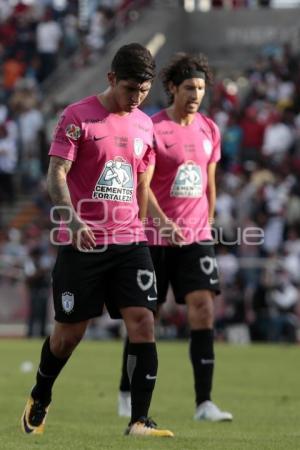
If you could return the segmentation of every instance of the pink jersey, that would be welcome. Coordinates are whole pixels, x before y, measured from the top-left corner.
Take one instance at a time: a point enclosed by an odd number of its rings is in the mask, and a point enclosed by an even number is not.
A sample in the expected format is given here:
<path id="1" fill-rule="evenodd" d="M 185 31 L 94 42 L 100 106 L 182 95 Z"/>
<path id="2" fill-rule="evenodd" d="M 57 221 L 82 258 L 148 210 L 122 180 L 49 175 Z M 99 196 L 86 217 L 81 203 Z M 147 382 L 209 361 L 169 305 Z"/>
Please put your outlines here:
<path id="1" fill-rule="evenodd" d="M 156 150 L 150 163 L 156 164 L 151 186 L 160 206 L 168 218 L 175 222 L 181 227 L 187 243 L 212 239 L 211 231 L 208 219 L 207 176 L 209 163 L 220 161 L 220 134 L 217 126 L 212 120 L 197 112 L 192 123 L 187 126 L 182 126 L 170 119 L 165 110 L 151 116 L 154 124 L 154 133 L 156 144 Z M 168 245 L 166 239 L 157 239 L 157 234 L 150 230 L 146 232 L 150 245 Z M 147 229 L 152 227 L 148 225 Z"/>
<path id="2" fill-rule="evenodd" d="M 69 106 L 63 112 L 56 129 L 49 154 L 74 162 L 67 176 L 67 182 L 73 206 L 83 220 L 93 229 L 97 244 L 128 243 L 146 240 L 142 224 L 138 217 L 138 205 L 136 196 L 137 174 L 146 170 L 152 150 L 153 132 L 153 125 L 151 120 L 148 116 L 138 109 L 122 117 L 107 111 L 96 96 L 91 96 Z M 70 234 L 66 229 L 66 225 L 61 222 L 58 240 L 65 243 L 70 242 Z"/>

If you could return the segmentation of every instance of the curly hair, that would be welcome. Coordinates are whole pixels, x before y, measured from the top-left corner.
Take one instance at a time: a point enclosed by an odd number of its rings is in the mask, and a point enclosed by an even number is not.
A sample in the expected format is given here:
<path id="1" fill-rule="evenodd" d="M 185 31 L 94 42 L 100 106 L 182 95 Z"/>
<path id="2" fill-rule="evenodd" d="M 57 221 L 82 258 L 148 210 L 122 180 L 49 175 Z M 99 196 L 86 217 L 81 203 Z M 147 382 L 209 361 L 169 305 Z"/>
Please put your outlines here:
<path id="1" fill-rule="evenodd" d="M 180 53 L 176 53 L 169 63 L 161 70 L 160 75 L 163 84 L 164 90 L 168 97 L 169 104 L 173 104 L 172 103 L 174 99 L 169 89 L 169 83 L 172 82 L 177 86 L 183 82 L 181 80 L 178 84 L 177 80 L 182 78 L 182 80 L 185 78 L 184 75 L 187 71 L 192 71 L 194 70 L 203 72 L 205 76 L 205 82 L 210 86 L 213 82 L 213 75 L 211 70 L 208 64 L 208 59 L 204 54 L 194 55 L 181 52 Z"/>
<path id="2" fill-rule="evenodd" d="M 155 76 L 155 62 L 149 50 L 140 44 L 136 43 L 131 43 L 123 46 L 118 50 L 113 59 L 111 65 L 111 69 L 116 75 L 117 80 L 123 80 L 132 79 L 138 82 L 152 81 Z"/>

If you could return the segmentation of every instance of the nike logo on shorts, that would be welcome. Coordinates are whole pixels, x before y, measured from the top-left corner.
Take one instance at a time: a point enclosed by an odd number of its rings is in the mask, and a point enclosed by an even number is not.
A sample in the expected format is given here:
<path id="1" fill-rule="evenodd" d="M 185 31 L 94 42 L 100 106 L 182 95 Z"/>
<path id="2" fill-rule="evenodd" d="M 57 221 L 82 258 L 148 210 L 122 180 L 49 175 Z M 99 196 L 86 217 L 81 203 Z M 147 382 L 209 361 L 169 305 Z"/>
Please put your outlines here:
<path id="1" fill-rule="evenodd" d="M 171 143 L 173 144 L 167 144 L 164 146 L 168 149 L 174 146 L 175 145 L 177 144 L 175 143 Z"/>
<path id="2" fill-rule="evenodd" d="M 94 136 L 94 141 L 98 141 L 104 139 L 105 138 L 109 136 L 106 136 L 98 137 Z"/>
<path id="3" fill-rule="evenodd" d="M 147 300 L 150 301 L 156 301 L 157 299 L 157 297 L 152 297 L 149 295 L 148 294 Z"/>
<path id="4" fill-rule="evenodd" d="M 149 374 L 147 374 L 146 377 L 146 379 L 150 380 L 154 380 L 158 377 L 155 376 L 152 376 Z"/>
<path id="5" fill-rule="evenodd" d="M 209 282 L 210 280 L 210 284 L 216 284 L 220 281 L 218 279 L 214 279 L 210 278 Z"/>

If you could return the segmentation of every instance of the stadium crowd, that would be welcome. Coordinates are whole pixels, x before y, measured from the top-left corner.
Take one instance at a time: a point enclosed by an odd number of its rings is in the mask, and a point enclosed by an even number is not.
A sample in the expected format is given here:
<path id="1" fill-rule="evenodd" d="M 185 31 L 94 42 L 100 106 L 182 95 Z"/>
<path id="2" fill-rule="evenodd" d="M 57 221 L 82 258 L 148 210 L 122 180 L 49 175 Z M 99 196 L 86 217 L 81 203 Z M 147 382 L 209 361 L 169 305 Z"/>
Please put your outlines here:
<path id="1" fill-rule="evenodd" d="M 281 47 L 276 45 L 265 47 L 246 72 L 227 78 L 216 75 L 216 81 L 205 110 L 220 127 L 222 138 L 222 157 L 217 176 L 218 197 L 216 221 L 214 227 L 223 293 L 216 300 L 216 331 L 219 339 L 279 341 L 296 342 L 299 338 L 300 303 L 299 299 L 300 273 L 300 59 L 287 44 Z M 62 57 L 77 55 L 71 60 L 76 64 L 86 64 L 95 52 L 103 51 L 107 42 L 114 34 L 120 23 L 116 19 L 128 17 L 128 1 L 103 2 L 86 2 L 97 12 L 82 25 L 77 1 L 69 1 L 64 9 L 49 8 L 51 1 L 37 2 L 30 6 L 20 1 L 13 7 L 3 0 L 0 4 L 0 64 L 2 72 L 0 94 L 0 210 L 7 211 L 23 198 L 33 198 L 28 219 L 19 223 L 13 216 L 8 224 L 5 217 L 0 215 L 1 232 L 0 251 L 0 286 L 19 283 L 24 287 L 11 318 L 17 321 L 26 315 L 30 317 L 27 335 L 44 334 L 50 283 L 50 268 L 53 263 L 55 250 L 49 243 L 49 214 L 51 206 L 45 187 L 45 175 L 48 163 L 47 154 L 57 116 L 64 105 L 54 105 L 46 114 L 43 102 L 43 83 Z M 162 321 L 161 335 L 168 337 L 186 336 L 186 323 L 184 311 L 170 303 L 166 306 Z M 7 318 L 5 308 L 0 312 L 0 323 Z M 36 317 L 40 320 L 39 329 L 33 323 Z M 109 320 L 106 325 L 115 332 L 115 328 Z M 156 105 L 151 105 L 152 112 Z"/>

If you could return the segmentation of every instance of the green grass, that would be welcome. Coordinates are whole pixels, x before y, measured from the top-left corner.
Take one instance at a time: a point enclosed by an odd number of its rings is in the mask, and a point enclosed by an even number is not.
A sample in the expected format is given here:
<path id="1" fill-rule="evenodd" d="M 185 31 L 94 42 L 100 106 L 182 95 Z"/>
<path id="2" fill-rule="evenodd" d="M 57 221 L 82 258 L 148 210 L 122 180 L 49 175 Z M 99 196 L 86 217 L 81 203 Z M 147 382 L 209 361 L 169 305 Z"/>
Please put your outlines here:
<path id="1" fill-rule="evenodd" d="M 213 424 L 193 422 L 192 418 L 194 410 L 192 375 L 188 357 L 187 343 L 159 343 L 159 375 L 150 413 L 159 425 L 168 427 L 177 434 L 174 439 L 140 438 L 124 437 L 122 433 L 127 421 L 116 416 L 116 402 L 122 346 L 120 342 L 82 342 L 55 385 L 54 396 L 47 422 L 46 431 L 43 436 L 26 436 L 21 433 L 19 423 L 27 395 L 34 381 L 34 372 L 24 374 L 20 370 L 20 364 L 26 360 L 32 361 L 36 370 L 41 346 L 41 341 L 0 340 L 0 450 L 124 450 L 199 450 L 203 449 L 224 450 L 300 450 L 300 389 L 299 385 L 300 363 L 299 348 L 286 346 L 237 346 L 217 345 L 216 351 L 217 359 L 215 378 L 214 399 L 218 405 L 234 413 L 234 423 Z"/>

